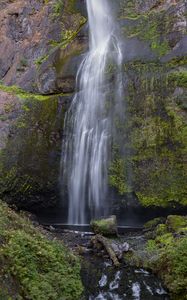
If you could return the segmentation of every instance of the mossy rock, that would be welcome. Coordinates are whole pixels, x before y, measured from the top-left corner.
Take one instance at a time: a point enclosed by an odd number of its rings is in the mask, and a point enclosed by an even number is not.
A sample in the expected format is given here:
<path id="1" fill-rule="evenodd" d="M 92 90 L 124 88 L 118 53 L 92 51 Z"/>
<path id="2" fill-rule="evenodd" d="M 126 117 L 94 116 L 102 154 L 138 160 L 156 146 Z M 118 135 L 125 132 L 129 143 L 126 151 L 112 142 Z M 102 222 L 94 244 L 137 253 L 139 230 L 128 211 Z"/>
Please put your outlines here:
<path id="1" fill-rule="evenodd" d="M 187 255 L 186 251 L 187 243 L 187 237 L 179 238 L 173 238 L 173 234 L 169 233 L 156 238 L 151 258 L 146 262 L 146 265 L 159 275 L 164 282 L 165 286 L 167 287 L 171 294 L 171 299 L 186 299 L 187 285 Z"/>
<path id="2" fill-rule="evenodd" d="M 141 205 L 145 207 L 159 207 L 176 209 L 176 211 L 187 206 L 187 171 L 185 165 L 185 159 L 187 151 L 187 135 L 186 112 L 181 105 L 179 105 L 176 96 L 176 84 L 171 83 L 168 79 L 172 66 L 168 64 L 152 63 L 145 63 L 137 61 L 128 63 L 124 66 L 128 80 L 128 97 L 125 98 L 127 108 L 126 113 L 126 118 L 118 120 L 117 126 L 118 132 L 113 138 L 113 146 L 111 163 L 109 169 L 109 184 L 117 191 L 119 195 L 124 195 L 130 191 L 135 193 Z M 180 61 L 177 60 L 175 68 Z M 185 63 L 184 57 L 181 62 Z"/>
<path id="3" fill-rule="evenodd" d="M 181 229 L 187 227 L 187 216 L 186 216 L 171 215 L 167 217 L 167 221 L 166 222 L 168 229 L 169 230 L 172 232 L 177 232 Z"/>
<path id="4" fill-rule="evenodd" d="M 173 82 L 179 87 L 187 88 L 187 70 L 185 69 L 177 71 L 174 72 L 171 72 L 169 75 L 169 79 L 172 83 Z"/>
<path id="5" fill-rule="evenodd" d="M 160 235 L 166 234 L 168 231 L 167 225 L 165 224 L 159 224 L 158 226 L 157 224 L 156 230 L 156 234 L 157 236 Z"/>
<path id="6" fill-rule="evenodd" d="M 106 236 L 116 236 L 117 234 L 117 221 L 116 216 L 111 216 L 111 217 L 99 219 L 100 220 L 92 220 L 90 224 L 92 229 L 95 234 L 100 234 Z"/>
<path id="7" fill-rule="evenodd" d="M 155 219 L 151 220 L 144 224 L 144 230 L 147 231 L 155 230 L 156 227 L 160 224 L 164 224 L 166 220 L 167 219 L 163 217 L 159 217 L 157 218 L 153 218 Z"/>
<path id="8" fill-rule="evenodd" d="M 186 250 L 187 244 L 187 228 L 186 224 L 187 220 L 186 216 L 171 215 L 167 217 L 165 224 L 158 224 L 156 228 L 154 226 L 152 232 L 152 238 L 147 241 L 146 249 L 148 254 L 148 259 L 143 260 L 143 266 L 151 269 L 160 276 L 163 281 L 165 285 L 171 293 L 171 299 L 186 299 L 186 294 L 187 290 L 186 286 L 187 280 L 187 254 Z M 158 220 L 156 219 L 152 221 L 153 225 Z"/>
<path id="9" fill-rule="evenodd" d="M 0 172 L 2 176 L 0 178 L 0 194 L 2 199 L 12 204 L 16 204 L 19 208 L 30 209 L 38 209 L 42 207 L 50 207 L 56 205 L 59 198 L 58 183 L 62 136 L 66 106 L 69 96 L 65 97 L 62 95 L 45 96 L 28 93 L 15 86 L 9 87 L 0 85 L 0 89 L 11 95 L 19 104 L 18 110 L 15 114 L 14 107 L 8 113 L 12 121 L 9 127 L 10 134 L 7 136 L 3 147 L 0 152 Z"/>

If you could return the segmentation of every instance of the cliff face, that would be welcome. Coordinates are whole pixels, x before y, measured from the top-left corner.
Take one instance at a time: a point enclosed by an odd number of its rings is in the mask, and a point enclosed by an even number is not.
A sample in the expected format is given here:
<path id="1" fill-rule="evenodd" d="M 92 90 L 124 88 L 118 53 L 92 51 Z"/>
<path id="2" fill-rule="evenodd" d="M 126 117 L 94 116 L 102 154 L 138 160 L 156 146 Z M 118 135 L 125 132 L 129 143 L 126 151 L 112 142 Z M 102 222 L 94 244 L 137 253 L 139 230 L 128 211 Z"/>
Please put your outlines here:
<path id="1" fill-rule="evenodd" d="M 20 207 L 31 208 L 37 206 L 55 206 L 58 196 L 58 182 L 64 114 L 73 93 L 76 71 L 76 66 L 79 60 L 79 55 L 87 45 L 80 32 L 86 20 L 79 11 L 81 4 L 77 1 L 45 1 L 27 1 L 0 1 L 0 77 L 1 81 L 0 86 L 0 166 L 2 175 L 0 179 L 1 186 L 0 193 L 5 200 L 15 203 Z"/>
<path id="2" fill-rule="evenodd" d="M 63 117 L 74 91 L 75 77 L 81 54 L 85 52 L 87 45 L 87 31 L 84 1 L 54 1 L 23 0 L 5 1 L 0 0 L 0 7 L 0 95 L 0 167 L 2 172 L 0 192 L 4 199 L 8 199 L 22 207 L 55 205 L 58 198 L 58 179 L 61 148 L 61 141 L 63 133 Z M 143 1 L 137 0 L 130 1 L 118 0 L 115 5 L 119 10 L 118 19 L 123 42 L 124 56 L 124 76 L 126 115 L 123 121 L 117 122 L 117 135 L 114 143 L 112 161 L 109 170 L 109 182 L 117 200 L 119 194 L 123 204 L 126 208 L 126 195 L 133 194 L 143 206 L 170 206 L 187 205 L 187 197 L 185 184 L 187 172 L 186 163 L 186 147 L 187 135 L 186 126 L 187 72 L 187 49 L 186 20 L 187 6 L 184 1 L 156 0 Z"/>
<path id="3" fill-rule="evenodd" d="M 119 125 L 119 131 L 123 139 L 115 150 L 113 155 L 114 159 L 111 168 L 110 183 L 118 190 L 121 195 L 125 195 L 125 193 L 134 192 L 143 206 L 164 206 L 179 207 L 187 204 L 187 192 L 185 183 L 187 178 L 186 158 L 187 150 L 186 104 L 187 96 L 187 71 L 186 67 L 187 41 L 187 28 L 186 17 L 187 5 L 182 1 L 145 1 L 131 1 L 125 2 L 121 0 L 120 22 L 125 41 L 124 46 L 124 52 L 125 62 L 124 69 L 127 79 L 126 91 L 127 111 L 126 120 Z M 125 147 L 120 146 L 125 140 Z M 128 168 L 129 172 L 124 171 Z"/>

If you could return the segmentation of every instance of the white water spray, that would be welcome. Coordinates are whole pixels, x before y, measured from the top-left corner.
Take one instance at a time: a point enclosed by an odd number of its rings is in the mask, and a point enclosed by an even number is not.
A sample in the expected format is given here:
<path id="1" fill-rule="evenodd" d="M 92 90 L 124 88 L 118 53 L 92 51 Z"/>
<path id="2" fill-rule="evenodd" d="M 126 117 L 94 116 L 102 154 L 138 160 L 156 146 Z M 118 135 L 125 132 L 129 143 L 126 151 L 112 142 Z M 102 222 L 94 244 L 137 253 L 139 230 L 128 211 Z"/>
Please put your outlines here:
<path id="1" fill-rule="evenodd" d="M 87 220 L 87 215 L 91 218 L 106 215 L 108 206 L 107 201 L 107 190 L 108 182 L 107 178 L 108 170 L 108 165 L 112 132 L 112 116 L 115 112 L 116 103 L 116 97 L 119 100 L 122 89 L 122 80 L 120 70 L 119 71 L 122 61 L 122 55 L 120 47 L 120 43 L 116 33 L 116 26 L 108 0 L 86 0 L 87 5 L 89 28 L 89 50 L 79 68 L 77 76 L 77 90 L 70 108 L 66 116 L 65 124 L 66 132 L 66 139 L 63 145 L 64 149 L 62 165 L 63 173 L 62 178 L 63 182 L 67 182 L 69 201 L 68 224 L 85 224 Z M 109 68 L 111 63 L 118 69 L 116 77 L 113 81 L 112 87 L 117 90 L 112 104 L 110 100 L 112 92 L 114 95 L 114 90 L 111 90 L 111 81 L 107 72 L 107 68 Z"/>

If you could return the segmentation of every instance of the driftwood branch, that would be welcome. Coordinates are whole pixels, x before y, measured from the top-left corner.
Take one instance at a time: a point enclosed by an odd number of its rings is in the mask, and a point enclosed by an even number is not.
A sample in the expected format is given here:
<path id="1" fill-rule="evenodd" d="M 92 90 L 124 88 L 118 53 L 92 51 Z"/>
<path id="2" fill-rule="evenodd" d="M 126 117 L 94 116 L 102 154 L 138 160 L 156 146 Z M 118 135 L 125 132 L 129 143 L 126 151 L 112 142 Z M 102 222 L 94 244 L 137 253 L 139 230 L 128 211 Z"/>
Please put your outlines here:
<path id="1" fill-rule="evenodd" d="M 104 237 L 100 235 L 97 235 L 93 237 L 91 241 L 94 244 L 92 245 L 97 245 L 98 243 L 102 245 L 105 249 L 109 256 L 115 266 L 119 266 L 120 265 L 119 261 L 117 257 L 108 240 Z"/>

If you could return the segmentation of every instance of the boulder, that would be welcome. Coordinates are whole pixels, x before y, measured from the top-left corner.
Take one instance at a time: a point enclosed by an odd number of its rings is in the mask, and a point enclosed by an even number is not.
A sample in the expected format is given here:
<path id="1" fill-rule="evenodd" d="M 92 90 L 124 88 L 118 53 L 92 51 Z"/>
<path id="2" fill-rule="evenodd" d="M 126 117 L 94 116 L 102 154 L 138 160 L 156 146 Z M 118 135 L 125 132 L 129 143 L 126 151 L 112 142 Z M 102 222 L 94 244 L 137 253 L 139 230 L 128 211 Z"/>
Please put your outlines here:
<path id="1" fill-rule="evenodd" d="M 117 222 L 116 215 L 115 217 L 114 215 L 107 218 L 103 218 L 96 220 L 91 221 L 91 227 L 95 234 L 100 234 L 106 236 L 116 236 L 117 234 Z"/>
<path id="2" fill-rule="evenodd" d="M 170 232 L 174 232 L 175 233 L 179 231 L 183 228 L 187 227 L 187 216 L 171 215 L 170 214 L 167 218 L 166 224 Z"/>

